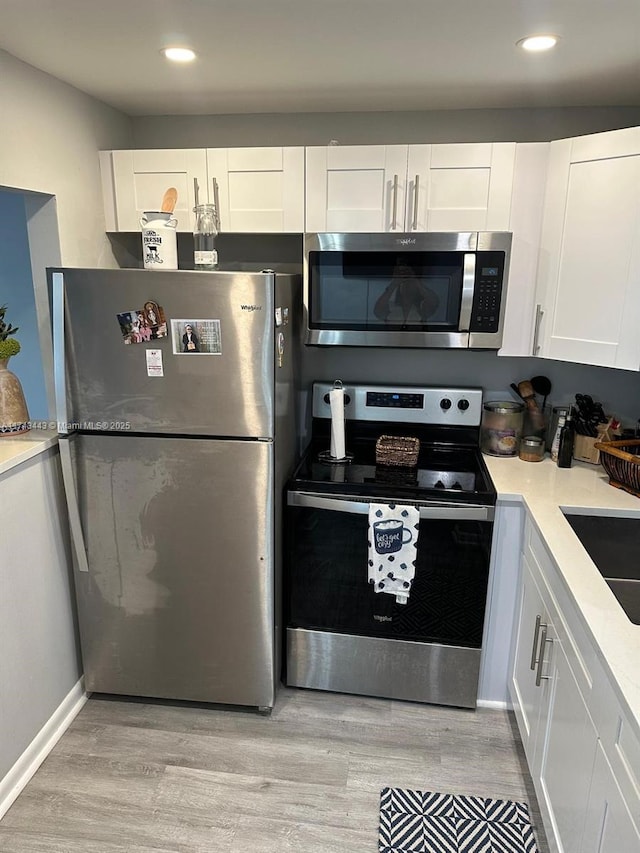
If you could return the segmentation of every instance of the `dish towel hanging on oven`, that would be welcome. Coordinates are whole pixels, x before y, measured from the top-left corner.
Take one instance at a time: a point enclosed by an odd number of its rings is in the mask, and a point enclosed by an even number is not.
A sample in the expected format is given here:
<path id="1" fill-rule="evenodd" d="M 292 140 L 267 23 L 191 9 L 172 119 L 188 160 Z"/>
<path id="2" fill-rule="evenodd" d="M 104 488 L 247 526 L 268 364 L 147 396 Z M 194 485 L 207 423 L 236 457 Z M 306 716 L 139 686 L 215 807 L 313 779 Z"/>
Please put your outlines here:
<path id="1" fill-rule="evenodd" d="M 394 595 L 398 603 L 406 605 L 415 573 L 416 552 L 419 529 L 419 509 L 413 506 L 400 504 L 377 504 L 371 503 L 369 507 L 368 554 L 368 579 L 374 586 L 376 593 L 384 593 Z"/>

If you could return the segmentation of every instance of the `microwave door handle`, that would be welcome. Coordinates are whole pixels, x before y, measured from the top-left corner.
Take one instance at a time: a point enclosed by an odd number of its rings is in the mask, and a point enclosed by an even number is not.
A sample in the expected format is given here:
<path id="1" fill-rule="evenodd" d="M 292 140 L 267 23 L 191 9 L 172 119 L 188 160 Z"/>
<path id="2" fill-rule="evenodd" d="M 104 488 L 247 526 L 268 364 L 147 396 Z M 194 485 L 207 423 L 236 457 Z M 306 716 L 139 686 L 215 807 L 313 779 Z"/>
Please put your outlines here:
<path id="1" fill-rule="evenodd" d="M 287 498 L 287 505 L 306 508 L 314 508 L 337 512 L 364 515 L 368 515 L 370 503 L 311 493 L 295 492 L 289 492 Z M 435 504 L 418 507 L 421 519 L 450 519 L 490 521 L 494 519 L 494 507 L 490 506 L 468 505 L 449 503 Z"/>
<path id="2" fill-rule="evenodd" d="M 476 258 L 475 254 L 469 253 L 464 254 L 463 269 L 462 293 L 459 322 L 459 331 L 463 332 L 469 331 L 473 302 L 475 282 Z"/>

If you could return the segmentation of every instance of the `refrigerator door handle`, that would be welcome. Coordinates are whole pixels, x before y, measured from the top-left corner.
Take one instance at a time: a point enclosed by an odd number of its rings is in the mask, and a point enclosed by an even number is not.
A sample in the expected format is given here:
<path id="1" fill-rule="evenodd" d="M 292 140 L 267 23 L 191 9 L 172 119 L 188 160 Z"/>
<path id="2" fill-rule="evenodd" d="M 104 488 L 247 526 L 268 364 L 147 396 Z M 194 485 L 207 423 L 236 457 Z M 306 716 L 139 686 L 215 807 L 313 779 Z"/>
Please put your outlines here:
<path id="1" fill-rule="evenodd" d="M 68 425 L 66 389 L 65 358 L 65 327 L 64 312 L 65 308 L 64 291 L 64 275 L 55 271 L 52 275 L 53 343 L 53 357 L 56 415 L 58 427 L 58 432 L 66 435 L 69 431 Z"/>
<path id="2" fill-rule="evenodd" d="M 78 570 L 82 572 L 89 572 L 86 550 L 74 478 L 69 438 L 60 436 L 59 447 L 63 480 L 69 519 L 72 543 L 76 555 Z"/>

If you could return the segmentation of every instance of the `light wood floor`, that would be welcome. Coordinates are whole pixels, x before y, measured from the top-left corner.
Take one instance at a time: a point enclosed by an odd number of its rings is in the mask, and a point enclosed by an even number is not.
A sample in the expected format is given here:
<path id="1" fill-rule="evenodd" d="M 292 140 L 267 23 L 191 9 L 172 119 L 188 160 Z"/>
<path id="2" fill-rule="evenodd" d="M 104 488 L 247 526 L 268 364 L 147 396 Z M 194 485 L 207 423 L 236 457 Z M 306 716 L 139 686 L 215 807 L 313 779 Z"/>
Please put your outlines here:
<path id="1" fill-rule="evenodd" d="M 268 718 L 252 712 L 198 706 L 91 698 L 0 824 L 0 852 L 7 853 L 252 853 L 377 853 L 379 793 L 384 785 L 528 801 L 532 809 L 541 851 L 545 852 L 533 792 L 511 717 L 504 712 L 484 709 L 473 711 L 282 688 L 274 713 Z"/>

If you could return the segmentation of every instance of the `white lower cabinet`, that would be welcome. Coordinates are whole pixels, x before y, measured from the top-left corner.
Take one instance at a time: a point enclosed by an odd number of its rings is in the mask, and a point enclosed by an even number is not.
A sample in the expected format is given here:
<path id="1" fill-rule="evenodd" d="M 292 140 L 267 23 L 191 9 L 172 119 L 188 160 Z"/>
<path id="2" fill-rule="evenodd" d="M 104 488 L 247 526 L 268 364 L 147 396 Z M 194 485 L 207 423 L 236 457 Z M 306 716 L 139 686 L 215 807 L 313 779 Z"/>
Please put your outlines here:
<path id="1" fill-rule="evenodd" d="M 548 813 L 560 849 L 565 853 L 579 853 L 582 849 L 582 839 L 588 798 L 598 736 L 562 645 L 558 638 L 552 636 L 553 648 L 553 659 L 548 675 L 550 687 L 549 704 L 541 716 L 540 746 L 539 793 L 543 800 L 540 807 Z"/>
<path id="2" fill-rule="evenodd" d="M 582 853 L 629 853 L 640 850 L 640 803 L 636 801 L 635 820 L 624 798 L 601 744 L 597 744 L 597 749 L 584 831 Z"/>
<path id="3" fill-rule="evenodd" d="M 638 853 L 640 849 L 640 793 L 635 784 L 635 776 L 621 770 L 617 779 L 611 767 L 628 768 L 637 750 L 637 742 L 626 728 L 626 740 L 621 739 L 622 723 L 615 737 L 606 725 L 600 733 L 594 719 L 602 717 L 604 673 L 598 666 L 593 649 L 586 647 L 584 629 L 579 625 L 555 574 L 556 568 L 532 524 L 527 519 L 521 565 L 519 605 L 516 622 L 509 689 L 519 730 L 538 799 L 551 853 Z M 623 719 L 613 689 L 607 684 L 606 710 L 608 719 Z M 607 759 L 607 750 L 616 758 L 617 764 Z"/>

